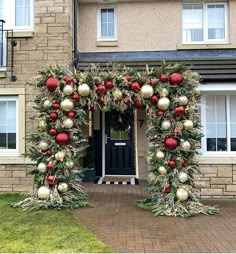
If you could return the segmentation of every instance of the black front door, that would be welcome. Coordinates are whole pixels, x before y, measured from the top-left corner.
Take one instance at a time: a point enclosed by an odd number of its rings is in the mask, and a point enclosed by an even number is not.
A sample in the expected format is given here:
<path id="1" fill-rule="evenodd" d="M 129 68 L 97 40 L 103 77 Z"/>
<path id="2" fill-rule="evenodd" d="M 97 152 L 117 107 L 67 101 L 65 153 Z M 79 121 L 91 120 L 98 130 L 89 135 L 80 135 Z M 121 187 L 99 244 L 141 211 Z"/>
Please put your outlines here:
<path id="1" fill-rule="evenodd" d="M 105 113 L 105 175 L 135 175 L 134 166 L 134 158 L 133 125 L 133 111 L 128 110 L 124 112 L 113 111 Z"/>

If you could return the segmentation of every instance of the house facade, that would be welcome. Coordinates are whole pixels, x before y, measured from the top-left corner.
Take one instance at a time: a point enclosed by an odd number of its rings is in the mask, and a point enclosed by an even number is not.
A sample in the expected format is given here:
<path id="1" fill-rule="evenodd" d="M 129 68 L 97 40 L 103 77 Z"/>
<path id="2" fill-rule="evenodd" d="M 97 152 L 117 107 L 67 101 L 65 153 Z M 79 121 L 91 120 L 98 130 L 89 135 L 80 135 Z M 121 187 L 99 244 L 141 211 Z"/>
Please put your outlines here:
<path id="1" fill-rule="evenodd" d="M 28 150 L 24 140 L 25 135 L 33 131 L 35 127 L 33 120 L 30 120 L 30 113 L 33 109 L 30 100 L 33 92 L 25 83 L 44 65 L 49 63 L 53 64 L 57 63 L 63 66 L 73 63 L 80 71 L 92 63 L 99 63 L 102 67 L 112 60 L 141 71 L 147 64 L 151 67 L 159 67 L 164 59 L 168 63 L 183 63 L 201 75 L 203 85 L 199 88 L 202 92 L 201 113 L 201 123 L 203 127 L 204 136 L 202 140 L 202 154 L 199 159 L 201 173 L 196 176 L 201 188 L 203 198 L 236 198 L 236 115 L 235 111 L 236 105 L 236 2 L 232 0 L 224 1 L 187 0 L 165 1 L 161 0 L 151 1 L 124 0 L 112 1 L 105 0 L 97 1 L 93 0 L 63 1 L 4 0 L 0 10 L 1 18 L 7 22 L 3 25 L 8 29 L 14 29 L 8 33 L 9 40 L 5 43 L 11 43 L 11 37 L 15 42 L 13 63 L 11 68 L 2 62 L 0 85 L 0 110 L 4 120 L 0 120 L 1 149 L 0 154 L 0 191 L 28 191 L 32 189 L 32 178 L 26 175 L 31 166 L 31 162 L 20 155 Z M 148 159 L 148 144 L 145 138 L 145 130 L 147 126 L 147 121 L 144 110 L 137 110 L 131 115 L 123 115 L 113 112 L 96 111 L 91 115 L 92 123 L 90 130 L 95 146 L 95 175 L 99 177 L 112 176 L 128 176 L 143 179 L 147 176 L 149 167 Z M 116 130 L 113 126 L 114 122 L 122 122 L 126 117 L 133 119 L 133 123 L 123 130 Z M 14 10 L 14 21 L 6 14 Z M 12 82 L 12 75 L 17 77 L 17 81 Z M 7 3 L 11 1 L 11 8 Z"/>

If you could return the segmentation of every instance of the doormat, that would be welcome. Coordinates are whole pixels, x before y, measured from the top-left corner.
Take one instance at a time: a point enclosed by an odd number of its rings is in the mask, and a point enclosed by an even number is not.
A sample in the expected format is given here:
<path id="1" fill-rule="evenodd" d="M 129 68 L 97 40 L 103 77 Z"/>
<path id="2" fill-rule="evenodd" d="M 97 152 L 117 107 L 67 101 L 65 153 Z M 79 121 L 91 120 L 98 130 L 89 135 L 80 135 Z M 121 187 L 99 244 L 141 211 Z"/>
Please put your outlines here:
<path id="1" fill-rule="evenodd" d="M 133 177 L 100 177 L 95 180 L 95 183 L 100 184 L 107 184 L 124 185 L 138 185 L 139 183 L 138 179 L 137 179 Z"/>

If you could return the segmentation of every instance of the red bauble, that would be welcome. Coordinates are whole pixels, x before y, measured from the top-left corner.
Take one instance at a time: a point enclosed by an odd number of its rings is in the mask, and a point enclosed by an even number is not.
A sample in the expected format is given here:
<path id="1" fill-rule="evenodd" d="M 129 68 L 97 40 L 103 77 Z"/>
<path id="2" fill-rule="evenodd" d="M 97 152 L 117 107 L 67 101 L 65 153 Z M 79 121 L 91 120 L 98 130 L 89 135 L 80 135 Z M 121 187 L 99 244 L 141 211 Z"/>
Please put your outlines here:
<path id="1" fill-rule="evenodd" d="M 100 104 L 104 104 L 104 98 L 103 97 L 99 97 L 98 100 L 98 101 Z"/>
<path id="2" fill-rule="evenodd" d="M 53 164 L 49 163 L 50 164 L 47 164 L 46 168 L 47 166 L 47 170 L 53 170 L 54 166 Z"/>
<path id="3" fill-rule="evenodd" d="M 102 84 L 98 84 L 97 89 L 97 93 L 101 94 L 105 94 L 106 92 L 106 87 Z"/>
<path id="4" fill-rule="evenodd" d="M 65 79 L 65 80 L 67 84 L 71 84 L 73 80 L 71 76 L 67 76 Z"/>
<path id="5" fill-rule="evenodd" d="M 141 102 L 137 100 L 134 101 L 134 106 L 137 108 L 142 108 L 142 106 L 143 106 Z"/>
<path id="6" fill-rule="evenodd" d="M 169 160 L 168 162 L 168 166 L 172 168 L 175 168 L 176 164 L 174 160 Z"/>
<path id="7" fill-rule="evenodd" d="M 60 107 L 59 103 L 55 102 L 53 103 L 52 103 L 51 107 L 55 110 L 59 109 Z"/>
<path id="8" fill-rule="evenodd" d="M 169 137 L 165 139 L 164 142 L 165 147 L 170 150 L 174 150 L 178 145 L 178 142 L 175 138 Z"/>
<path id="9" fill-rule="evenodd" d="M 154 87 L 157 85 L 158 81 L 156 80 L 151 80 L 150 84 L 153 88 Z"/>
<path id="10" fill-rule="evenodd" d="M 152 95 L 150 99 L 153 103 L 155 103 L 159 100 L 158 99 L 157 95 Z"/>
<path id="11" fill-rule="evenodd" d="M 169 193 L 171 190 L 171 184 L 168 183 L 165 187 L 164 191 L 165 193 Z"/>
<path id="12" fill-rule="evenodd" d="M 181 74 L 179 73 L 173 73 L 169 78 L 171 84 L 175 86 L 180 84 L 183 80 L 183 78 Z"/>
<path id="13" fill-rule="evenodd" d="M 69 140 L 69 135 L 66 133 L 59 133 L 58 135 L 57 133 L 56 140 L 57 144 L 62 145 L 60 146 L 67 145 L 69 143 L 70 139 Z"/>
<path id="14" fill-rule="evenodd" d="M 180 130 L 178 128 L 174 128 L 173 131 L 173 132 L 175 135 L 179 135 L 180 134 Z"/>
<path id="15" fill-rule="evenodd" d="M 48 184 L 53 185 L 54 185 L 58 182 L 57 178 L 53 175 L 49 175 L 47 178 L 47 180 Z"/>
<path id="16" fill-rule="evenodd" d="M 124 101 L 126 104 L 130 104 L 131 102 L 131 101 L 130 97 L 126 97 L 125 99 L 124 97 Z"/>
<path id="17" fill-rule="evenodd" d="M 140 90 L 140 86 L 138 82 L 132 82 L 130 86 L 130 89 L 134 91 L 134 92 L 138 92 Z"/>
<path id="18" fill-rule="evenodd" d="M 59 80 L 56 78 L 52 77 L 48 79 L 47 78 L 46 85 L 47 89 L 51 92 L 54 92 L 56 89 L 58 85 Z"/>
<path id="19" fill-rule="evenodd" d="M 126 76 L 125 74 L 125 79 L 129 82 L 131 80 L 131 76 L 127 74 Z"/>
<path id="20" fill-rule="evenodd" d="M 105 82 L 105 86 L 107 89 L 111 89 L 113 86 L 113 82 L 111 81 L 107 81 Z"/>
<path id="21" fill-rule="evenodd" d="M 49 134 L 55 136 L 57 134 L 57 130 L 53 128 L 52 127 L 49 131 Z"/>
<path id="22" fill-rule="evenodd" d="M 51 112 L 50 114 L 50 118 L 54 120 L 56 120 L 58 118 L 58 114 L 55 112 Z"/>
<path id="23" fill-rule="evenodd" d="M 156 113 L 157 116 L 162 116 L 164 113 L 165 112 L 161 110 L 157 110 Z"/>
<path id="24" fill-rule="evenodd" d="M 160 77 L 160 81 L 163 83 L 167 82 L 168 78 L 169 77 L 165 74 L 161 74 Z"/>
<path id="25" fill-rule="evenodd" d="M 50 156 L 52 155 L 52 151 L 50 149 L 46 151 L 46 153 L 49 157 Z"/>
<path id="26" fill-rule="evenodd" d="M 73 117 L 74 119 L 75 113 L 73 111 L 69 111 L 67 114 L 68 117 L 72 119 Z"/>
<path id="27" fill-rule="evenodd" d="M 78 93 L 76 93 L 71 96 L 71 97 L 74 101 L 78 101 L 80 97 Z"/>
<path id="28" fill-rule="evenodd" d="M 95 109 L 94 105 L 91 104 L 89 107 L 89 111 L 94 111 Z"/>
<path id="29" fill-rule="evenodd" d="M 182 106 L 179 106 L 175 107 L 175 115 L 179 116 L 184 114 L 185 112 L 185 108 Z"/>

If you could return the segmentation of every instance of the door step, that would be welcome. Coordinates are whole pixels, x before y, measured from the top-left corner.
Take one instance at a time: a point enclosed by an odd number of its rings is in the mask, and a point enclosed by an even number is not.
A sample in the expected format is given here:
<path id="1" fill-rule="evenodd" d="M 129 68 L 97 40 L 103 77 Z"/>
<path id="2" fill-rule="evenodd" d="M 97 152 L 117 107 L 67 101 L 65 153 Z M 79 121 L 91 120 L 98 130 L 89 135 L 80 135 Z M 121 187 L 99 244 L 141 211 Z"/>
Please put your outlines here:
<path id="1" fill-rule="evenodd" d="M 105 184 L 110 185 L 108 184 L 123 185 L 135 185 L 139 184 L 139 183 L 138 179 L 137 179 L 133 177 L 100 177 L 95 180 L 95 183 L 100 184 Z"/>

